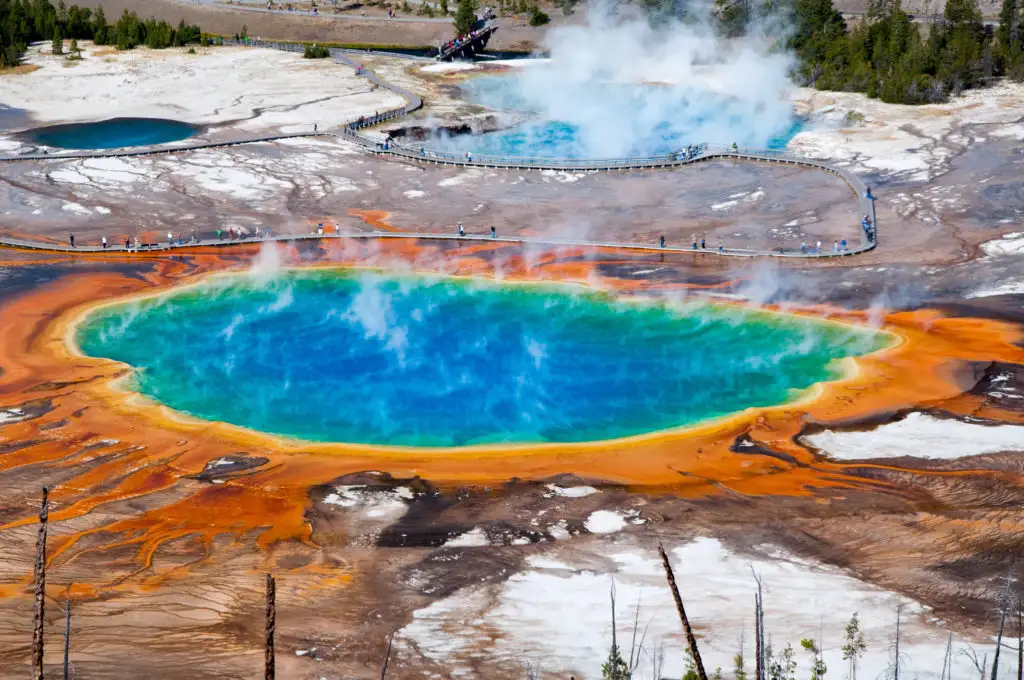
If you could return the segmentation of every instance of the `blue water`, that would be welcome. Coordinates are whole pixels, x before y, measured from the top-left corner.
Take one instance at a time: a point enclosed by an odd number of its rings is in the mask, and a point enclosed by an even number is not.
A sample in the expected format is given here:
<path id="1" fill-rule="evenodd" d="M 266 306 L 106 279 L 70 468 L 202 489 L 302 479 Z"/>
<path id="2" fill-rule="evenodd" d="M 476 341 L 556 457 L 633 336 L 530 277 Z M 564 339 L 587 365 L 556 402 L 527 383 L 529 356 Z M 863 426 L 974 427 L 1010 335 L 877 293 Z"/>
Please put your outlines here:
<path id="1" fill-rule="evenodd" d="M 71 149 L 107 149 L 125 147 L 156 145 L 185 139 L 199 133 L 200 128 L 184 122 L 166 119 L 144 118 L 115 118 L 96 122 L 55 125 L 31 130 L 25 133 L 28 139 L 37 144 L 53 147 Z"/>
<path id="2" fill-rule="evenodd" d="M 727 146 L 735 143 L 744 148 L 781 149 L 805 126 L 785 102 L 768 108 L 761 102 L 753 103 L 710 92 L 694 92 L 682 87 L 662 85 L 581 84 L 563 83 L 553 95 L 550 86 L 529 72 L 470 79 L 462 88 L 465 99 L 489 108 L 524 113 L 530 120 L 517 126 L 495 132 L 438 138 L 428 145 L 431 149 L 481 155 L 559 158 L 611 158 L 663 156 L 691 145 L 705 144 Z"/>
<path id="3" fill-rule="evenodd" d="M 885 341 L 876 334 L 807 319 L 702 303 L 675 307 L 612 298 L 558 286 L 512 285 L 444 278 L 395 277 L 342 270 L 288 272 L 266 285 L 242 274 L 145 301 L 101 308 L 80 327 L 77 340 L 84 352 L 136 366 L 133 388 L 178 410 L 200 417 L 307 440 L 424 446 L 452 446 L 489 442 L 571 442 L 608 439 L 685 425 L 747 408 L 783 403 L 815 383 L 837 377 L 839 368 L 833 360 L 878 349 Z"/>

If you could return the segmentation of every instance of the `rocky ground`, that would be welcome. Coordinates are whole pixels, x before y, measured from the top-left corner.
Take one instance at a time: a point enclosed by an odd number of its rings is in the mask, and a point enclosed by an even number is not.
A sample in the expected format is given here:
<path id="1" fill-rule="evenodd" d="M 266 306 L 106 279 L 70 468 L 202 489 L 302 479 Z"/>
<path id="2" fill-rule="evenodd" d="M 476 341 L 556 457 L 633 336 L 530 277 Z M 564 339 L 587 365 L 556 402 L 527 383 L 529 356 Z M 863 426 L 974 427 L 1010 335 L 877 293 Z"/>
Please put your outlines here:
<path id="1" fill-rule="evenodd" d="M 31 621 L 28 585 L 36 525 L 30 520 L 41 483 L 56 486 L 47 658 L 57 671 L 62 601 L 74 600 L 73 662 L 83 678 L 140 675 L 189 678 L 253 677 L 262 664 L 263 571 L 278 573 L 279 678 L 377 677 L 389 634 L 395 632 L 390 677 L 527 677 L 527 666 L 547 677 L 597 677 L 612 634 L 607 590 L 615 577 L 619 643 L 629 647 L 637 604 L 644 639 L 637 677 L 678 677 L 683 669 L 680 636 L 655 558 L 658 542 L 671 553 L 709 665 L 730 668 L 741 637 L 751 670 L 752 566 L 766 580 L 768 629 L 777 648 L 819 636 L 831 674 L 843 674 L 841 630 L 851 613 L 859 612 L 867 641 L 862 677 L 878 677 L 889 665 L 897 595 L 903 602 L 905 670 L 919 678 L 939 678 L 947 631 L 954 631 L 954 678 L 977 677 L 965 652 L 990 653 L 994 607 L 1009 572 L 1019 574 L 1024 374 L 1019 365 L 979 357 L 956 365 L 961 394 L 926 400 L 908 391 L 909 407 L 849 421 L 800 424 L 793 435 L 771 435 L 775 422 L 761 421 L 723 439 L 728 455 L 680 476 L 676 486 L 648 486 L 596 474 L 536 474 L 477 484 L 457 481 L 477 468 L 463 461 L 429 476 L 406 467 L 382 475 L 372 458 L 359 471 L 333 475 L 329 459 L 295 471 L 268 450 L 247 446 L 211 448 L 205 434 L 183 436 L 140 421 L 105 432 L 101 402 L 84 400 L 79 388 L 97 377 L 78 364 L 44 382 L 30 379 L 40 367 L 11 363 L 4 354 L 0 386 L 0 610 L 0 678 L 25 675 Z M 299 140 L 164 157 L 0 165 L 0 230 L 60 240 L 72 229 L 81 239 L 270 226 L 278 233 L 309 233 L 320 221 L 345 228 L 446 232 L 462 220 L 468 230 L 650 243 L 662 234 L 675 244 L 707 231 L 709 246 L 790 247 L 857 234 L 855 204 L 840 180 L 817 173 L 732 164 L 642 173 L 524 173 L 434 168 L 373 158 L 340 141 Z M 855 95 L 795 94 L 811 125 L 791 143 L 798 152 L 848 165 L 868 177 L 879 200 L 879 250 L 841 262 L 772 264 L 650 254 L 581 258 L 619 285 L 696 283 L 759 303 L 831 305 L 872 312 L 938 307 L 950 316 L 981 316 L 1024 323 L 1024 250 L 1020 87 L 1000 86 L 942 106 L 888 107 Z M 174 106 L 182 118 L 216 127 L 217 134 L 282 130 L 387 104 L 343 67 L 233 49 L 223 55 L 137 54 L 149 89 L 129 88 L 139 114 Z M 0 252 L 0 310 L 9 310 L 66 275 L 90 284 L 86 291 L 67 285 L 79 297 L 113 294 L 126 286 L 187 275 L 203 258 L 99 262 Z M 129 56 L 93 54 L 71 70 L 36 55 L 37 72 L 2 77 L 20 128 L 59 120 L 58 97 L 81 101 L 82 118 L 105 115 L 85 78 L 70 78 L 48 91 L 18 79 L 81 69 L 99 79 Z M 376 59 L 373 66 L 425 94 L 428 116 L 457 116 L 464 109 L 451 97 L 461 75 L 422 71 L 411 61 Z M 30 346 L 41 313 L 30 307 L 0 335 L 6 353 Z M 580 263 L 576 252 L 532 253 L 555 277 Z M 180 72 L 208 87 L 195 99 L 163 79 Z M 678 446 L 677 467 L 711 455 Z M 238 85 L 215 87 L 209 77 L 230 67 Z M 998 677 L 1016 677 L 1012 659 Z M 4 149 L 24 147 L 11 135 Z"/>

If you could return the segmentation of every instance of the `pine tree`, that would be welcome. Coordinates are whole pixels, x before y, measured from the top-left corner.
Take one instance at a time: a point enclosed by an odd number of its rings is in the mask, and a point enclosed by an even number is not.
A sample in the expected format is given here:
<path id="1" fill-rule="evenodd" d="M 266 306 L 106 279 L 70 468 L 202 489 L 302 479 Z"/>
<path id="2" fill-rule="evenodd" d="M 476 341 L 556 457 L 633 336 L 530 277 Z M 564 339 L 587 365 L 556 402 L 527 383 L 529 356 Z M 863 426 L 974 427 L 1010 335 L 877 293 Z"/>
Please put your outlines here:
<path id="1" fill-rule="evenodd" d="M 55 55 L 59 55 L 63 54 L 63 40 L 59 26 L 55 24 L 54 28 L 52 42 L 52 53 Z"/>
<path id="2" fill-rule="evenodd" d="M 745 669 L 745 662 L 744 655 L 741 648 L 740 652 L 735 655 L 733 660 L 734 662 L 734 680 L 747 680 L 747 673 Z"/>
<path id="3" fill-rule="evenodd" d="M 859 627 L 858 613 L 854 613 L 848 623 L 846 624 L 844 642 L 842 648 L 843 659 L 849 663 L 849 680 L 856 680 L 857 668 L 859 658 L 866 650 L 866 646 L 862 632 Z"/>
<path id="4" fill-rule="evenodd" d="M 1024 80 L 1024 46 L 1021 39 L 1020 30 L 1022 8 L 1020 0 L 1003 0 L 997 33 L 999 53 L 1002 63 L 1001 71 L 1013 80 Z"/>
<path id="5" fill-rule="evenodd" d="M 767 668 L 769 680 L 795 680 L 795 673 L 797 665 L 795 659 L 794 651 L 791 645 L 787 645 L 781 654 L 777 657 L 773 657 L 769 663 Z"/>
<path id="6" fill-rule="evenodd" d="M 133 49 L 142 42 L 142 24 L 136 14 L 125 9 L 116 26 L 116 45 L 119 50 L 126 50 Z"/>
<path id="7" fill-rule="evenodd" d="M 685 654 L 684 660 L 685 668 L 682 680 L 699 680 L 699 676 L 696 669 L 696 664 L 692 653 L 689 648 L 685 648 L 684 652 Z"/>
<path id="8" fill-rule="evenodd" d="M 476 0 L 459 0 L 454 19 L 456 34 L 460 36 L 468 34 L 472 29 L 476 21 L 476 13 L 477 5 Z"/>
<path id="9" fill-rule="evenodd" d="M 608 658 L 602 666 L 602 678 L 606 680 L 629 680 L 630 676 L 627 665 L 621 654 L 617 645 L 613 645 Z"/>
<path id="10" fill-rule="evenodd" d="M 750 5 L 749 0 L 715 0 L 714 11 L 718 21 L 718 28 L 722 35 L 729 38 L 739 37 L 745 33 L 747 24 L 750 18 Z"/>
<path id="11" fill-rule="evenodd" d="M 823 680 L 827 671 L 827 667 L 821 655 L 821 653 L 816 643 L 811 639 L 802 639 L 801 644 L 802 648 L 808 651 L 812 658 L 811 663 L 811 673 L 810 680 Z"/>
<path id="12" fill-rule="evenodd" d="M 103 45 L 107 44 L 107 22 L 103 6 L 99 4 L 93 17 L 93 39 L 96 45 Z"/>

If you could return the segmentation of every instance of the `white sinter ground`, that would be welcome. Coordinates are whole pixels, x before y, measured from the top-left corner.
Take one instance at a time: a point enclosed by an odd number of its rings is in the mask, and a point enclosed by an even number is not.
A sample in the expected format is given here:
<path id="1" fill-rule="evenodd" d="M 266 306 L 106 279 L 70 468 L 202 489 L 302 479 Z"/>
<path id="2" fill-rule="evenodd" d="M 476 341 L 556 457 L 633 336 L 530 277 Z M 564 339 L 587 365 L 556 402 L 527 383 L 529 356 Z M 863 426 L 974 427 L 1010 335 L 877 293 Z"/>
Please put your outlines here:
<path id="1" fill-rule="evenodd" d="M 837 459 L 862 459 L 912 456 L 921 458 L 952 459 L 967 456 L 1010 451 L 1024 451 L 1024 426 L 1008 425 L 992 426 L 938 418 L 914 411 L 901 420 L 886 424 L 869 431 L 834 432 L 829 430 L 802 438 L 806 443 Z"/>
<path id="2" fill-rule="evenodd" d="M 303 59 L 301 55 L 266 49 L 235 47 L 199 47 L 193 55 L 183 48 L 152 50 L 144 48 L 121 52 L 84 43 L 83 60 L 74 63 L 49 54 L 49 44 L 31 46 L 25 62 L 41 67 L 30 73 L 0 76 L 3 105 L 29 113 L 36 125 L 94 121 L 117 117 L 160 117 L 204 125 L 236 122 L 235 129 L 248 133 L 305 132 L 317 123 L 322 130 L 362 116 L 401 105 L 404 99 L 355 75 L 354 70 L 331 59 Z M 16 147 L 14 140 L 0 140 L 4 152 Z"/>
<path id="3" fill-rule="evenodd" d="M 1015 295 L 1024 294 L 1024 261 L 1024 232 L 1013 232 L 980 245 L 984 256 L 981 261 L 984 265 L 977 268 L 979 273 L 974 283 L 975 288 L 966 294 L 966 298 L 980 298 L 1004 295 Z M 1006 219 L 1005 223 L 1012 224 L 1012 220 Z"/>
<path id="4" fill-rule="evenodd" d="M 645 649 L 634 679 L 653 678 L 653 651 L 663 646 L 664 664 L 658 677 L 679 678 L 684 671 L 684 638 L 659 558 L 653 550 L 638 548 L 628 541 L 605 538 L 587 545 L 556 549 L 528 558 L 529 567 L 502 584 L 470 587 L 414 613 L 414 620 L 399 632 L 395 649 L 415 649 L 445 667 L 452 676 L 471 676 L 474 658 L 503 664 L 510 670 L 540 663 L 546 678 L 598 679 L 611 642 L 609 588 L 615 577 L 618 641 L 628 659 L 636 606 L 640 602 L 639 628 L 646 631 Z M 797 677 L 809 677 L 809 655 L 799 647 L 801 638 L 820 638 L 829 677 L 844 678 L 848 669 L 841 652 L 843 630 L 852 613 L 857 613 L 867 646 L 857 677 L 872 680 L 883 677 L 891 660 L 890 641 L 896 618 L 896 596 L 840 570 L 769 550 L 766 558 L 750 558 L 732 552 L 715 539 L 700 538 L 669 551 L 691 623 L 695 626 L 708 674 L 720 666 L 726 677 L 732 677 L 733 659 L 743 634 L 748 673 L 753 671 L 753 583 L 751 567 L 761 575 L 765 588 L 765 628 L 776 651 L 792 643 L 799 665 Z M 948 630 L 923 605 L 903 599 L 901 678 L 931 680 L 940 676 Z M 954 635 L 953 679 L 977 678 L 962 651 L 968 643 Z M 1000 678 L 1016 677 L 1015 663 L 1003 664 Z M 974 644 L 983 653 L 991 646 Z"/>
<path id="5" fill-rule="evenodd" d="M 1024 102 L 1024 86 L 1012 83 L 1001 83 L 991 88 L 969 91 L 947 103 L 919 106 L 886 104 L 857 93 L 825 92 L 804 88 L 795 93 L 795 110 L 809 119 L 810 124 L 790 142 L 789 149 L 811 157 L 853 162 L 869 171 L 887 175 L 899 175 L 904 179 L 926 181 L 944 170 L 953 153 L 943 142 L 961 146 L 985 139 L 981 135 L 972 140 L 952 131 L 968 121 L 988 137 L 1024 139 L 1024 124 L 1019 123 Z"/>

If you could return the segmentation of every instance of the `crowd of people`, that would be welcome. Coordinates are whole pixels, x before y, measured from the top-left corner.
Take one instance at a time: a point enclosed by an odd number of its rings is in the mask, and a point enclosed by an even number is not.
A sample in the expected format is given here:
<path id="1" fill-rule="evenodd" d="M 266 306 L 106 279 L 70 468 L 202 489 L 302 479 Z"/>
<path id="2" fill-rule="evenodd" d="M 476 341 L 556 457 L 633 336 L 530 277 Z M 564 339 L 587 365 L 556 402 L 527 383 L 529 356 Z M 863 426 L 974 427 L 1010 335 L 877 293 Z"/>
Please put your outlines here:
<path id="1" fill-rule="evenodd" d="M 462 47 L 470 43 L 489 29 L 484 28 L 473 30 L 466 34 L 460 36 L 443 44 L 439 50 L 439 56 L 452 51 L 457 51 Z"/>
<path id="2" fill-rule="evenodd" d="M 676 160 L 685 161 L 689 161 L 695 159 L 707 150 L 707 144 L 702 144 L 700 145 L 688 145 L 683 149 L 675 153 L 674 156 Z"/>

